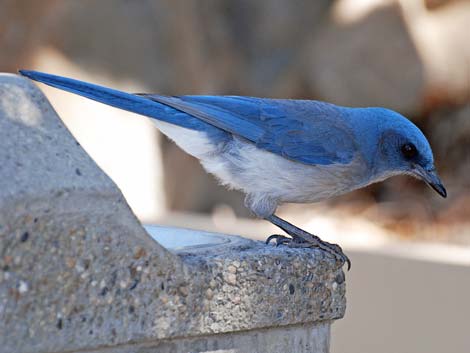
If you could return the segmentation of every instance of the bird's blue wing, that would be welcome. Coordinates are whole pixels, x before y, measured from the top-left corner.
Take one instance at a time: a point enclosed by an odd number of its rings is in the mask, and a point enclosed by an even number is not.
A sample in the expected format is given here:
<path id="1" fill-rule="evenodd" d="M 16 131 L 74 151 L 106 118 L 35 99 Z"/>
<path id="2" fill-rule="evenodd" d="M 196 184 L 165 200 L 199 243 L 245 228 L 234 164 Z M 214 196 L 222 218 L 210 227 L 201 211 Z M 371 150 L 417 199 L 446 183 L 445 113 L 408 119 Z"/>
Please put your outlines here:
<path id="1" fill-rule="evenodd" d="M 342 118 L 343 109 L 331 104 L 315 101 L 274 99 L 268 99 L 249 97 L 225 96 L 190 96 L 172 97 L 170 103 L 166 97 L 146 95 L 148 97 L 164 104 L 169 104 L 194 116 L 201 113 L 210 115 L 217 120 L 221 116 L 232 122 L 232 128 L 230 132 L 251 141 L 259 148 L 281 155 L 286 158 L 302 163 L 315 165 L 344 164 L 351 162 L 357 149 L 351 131 Z M 256 134 L 252 134 L 252 130 L 256 130 Z"/>
<path id="2" fill-rule="evenodd" d="M 261 139 L 264 133 L 263 125 L 259 123 L 256 119 L 251 119 L 247 116 L 245 116 L 236 110 L 227 109 L 214 104 L 200 103 L 190 97 L 210 97 L 208 96 L 191 96 L 173 97 L 157 95 L 141 94 L 137 94 L 140 96 L 173 108 L 189 115 L 197 118 L 211 125 L 230 133 L 241 136 L 253 142 Z M 231 101 L 232 97 L 226 97 L 227 101 Z M 217 97 L 223 98 L 221 95 Z M 246 109 L 247 111 L 251 109 Z"/>
<path id="3" fill-rule="evenodd" d="M 262 109 L 262 119 L 265 125 L 265 130 L 261 139 L 257 141 L 257 146 L 296 161 L 312 165 L 345 164 L 350 163 L 354 157 L 357 149 L 352 131 L 343 119 L 344 110 L 334 105 L 322 102 L 314 101 L 282 100 L 273 100 Z"/>

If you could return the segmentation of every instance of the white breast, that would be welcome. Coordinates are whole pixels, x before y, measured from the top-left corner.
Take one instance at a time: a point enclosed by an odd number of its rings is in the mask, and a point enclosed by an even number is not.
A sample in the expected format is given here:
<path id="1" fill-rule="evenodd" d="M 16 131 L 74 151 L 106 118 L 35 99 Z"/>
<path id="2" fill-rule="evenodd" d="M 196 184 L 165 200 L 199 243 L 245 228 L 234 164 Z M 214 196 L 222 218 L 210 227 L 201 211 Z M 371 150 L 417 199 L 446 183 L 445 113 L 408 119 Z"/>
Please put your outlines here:
<path id="1" fill-rule="evenodd" d="M 365 165 L 358 157 L 348 164 L 324 165 L 312 166 L 292 161 L 270 152 L 259 149 L 251 143 L 239 138 L 235 138 L 229 142 L 222 145 L 215 145 L 207 138 L 205 133 L 180 127 L 160 121 L 154 122 L 159 129 L 185 151 L 189 154 L 199 159 L 206 170 L 217 177 L 224 185 L 244 192 L 249 195 L 249 207 L 257 213 L 273 213 L 278 204 L 286 202 L 302 203 L 319 201 L 345 193 L 367 184 L 365 177 Z"/>

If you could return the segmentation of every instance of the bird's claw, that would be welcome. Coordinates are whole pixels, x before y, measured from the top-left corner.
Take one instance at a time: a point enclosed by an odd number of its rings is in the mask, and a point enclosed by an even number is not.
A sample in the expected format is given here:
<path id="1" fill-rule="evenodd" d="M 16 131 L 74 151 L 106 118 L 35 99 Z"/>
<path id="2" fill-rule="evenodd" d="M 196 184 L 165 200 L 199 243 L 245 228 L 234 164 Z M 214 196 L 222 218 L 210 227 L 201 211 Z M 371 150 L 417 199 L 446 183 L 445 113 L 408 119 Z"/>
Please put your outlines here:
<path id="1" fill-rule="evenodd" d="M 349 271 L 351 267 L 351 262 L 349 258 L 345 255 L 341 247 L 337 244 L 330 243 L 322 241 L 324 245 L 328 247 L 331 250 L 326 250 L 335 256 L 341 263 L 341 268 L 345 263 L 347 266 L 347 270 Z"/>
<path id="2" fill-rule="evenodd" d="M 273 234 L 267 238 L 265 243 L 268 244 L 273 240 L 275 241 L 275 243 L 276 247 L 283 244 L 287 244 L 288 245 L 291 241 L 292 243 L 292 238 L 284 236 L 284 235 L 277 234 Z"/>
<path id="3" fill-rule="evenodd" d="M 276 247 L 280 245 L 286 245 L 293 248 L 303 248 L 312 247 L 319 248 L 333 255 L 336 259 L 340 261 L 341 267 L 345 264 L 347 264 L 347 270 L 349 271 L 351 267 L 351 262 L 349 258 L 345 255 L 342 249 L 339 245 L 326 242 L 315 236 L 312 236 L 312 239 L 307 240 L 299 236 L 289 237 L 282 235 L 277 234 L 273 234 L 266 239 L 266 244 L 268 244 L 274 240 Z"/>

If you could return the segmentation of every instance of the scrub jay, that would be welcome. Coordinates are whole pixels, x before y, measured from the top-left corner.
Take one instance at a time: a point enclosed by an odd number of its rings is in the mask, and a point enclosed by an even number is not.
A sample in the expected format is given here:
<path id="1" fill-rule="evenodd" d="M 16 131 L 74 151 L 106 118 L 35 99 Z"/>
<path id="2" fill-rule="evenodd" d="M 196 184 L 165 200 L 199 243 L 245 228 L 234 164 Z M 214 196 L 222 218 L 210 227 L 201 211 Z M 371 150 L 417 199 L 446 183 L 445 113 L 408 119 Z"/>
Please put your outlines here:
<path id="1" fill-rule="evenodd" d="M 431 147 L 422 132 L 410 121 L 396 112 L 383 108 L 357 108 L 343 107 L 323 102 L 307 100 L 272 99 L 236 96 L 166 96 L 150 94 L 132 94 L 68 78 L 33 71 L 21 70 L 21 74 L 31 79 L 119 108 L 150 117 L 159 130 L 171 139 L 187 153 L 199 159 L 205 170 L 216 176 L 219 181 L 229 188 L 240 190 L 246 194 L 245 204 L 257 217 L 266 219 L 280 228 L 290 236 L 272 235 L 266 240 L 295 247 L 316 247 L 334 255 L 342 266 L 345 262 L 350 268 L 350 261 L 338 245 L 326 242 L 276 216 L 275 211 L 281 203 L 307 203 L 321 201 L 386 179 L 395 175 L 407 174 L 421 179 L 442 196 L 446 198 L 446 191 L 436 172 Z"/>

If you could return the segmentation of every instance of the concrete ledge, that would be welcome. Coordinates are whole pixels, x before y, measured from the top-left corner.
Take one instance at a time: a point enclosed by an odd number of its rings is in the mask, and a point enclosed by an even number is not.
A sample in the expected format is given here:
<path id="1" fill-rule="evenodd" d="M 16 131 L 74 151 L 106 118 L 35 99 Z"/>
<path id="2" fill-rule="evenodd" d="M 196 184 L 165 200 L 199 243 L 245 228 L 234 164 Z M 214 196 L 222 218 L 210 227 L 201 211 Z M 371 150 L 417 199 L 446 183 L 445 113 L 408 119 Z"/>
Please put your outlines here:
<path id="1" fill-rule="evenodd" d="M 187 352 L 222 353 L 297 353 L 328 352 L 330 332 L 330 327 L 329 323 L 316 324 L 306 323 L 307 324 L 283 327 L 273 327 L 266 329 L 254 330 L 224 334 L 209 335 L 187 338 L 179 338 L 146 343 L 134 344 L 120 346 L 100 349 L 86 352 L 93 353 L 164 353 Z"/>
<path id="2" fill-rule="evenodd" d="M 335 270 L 329 257 L 324 257 L 322 252 L 267 246 L 262 242 L 254 241 L 238 237 L 217 235 L 231 240 L 223 245 L 217 244 L 212 248 L 208 243 L 205 248 L 198 246 L 193 250 L 188 248 L 176 252 L 187 266 L 192 285 L 198 285 L 190 288 L 191 292 L 201 291 L 202 299 L 196 312 L 202 313 L 203 325 L 193 330 L 200 334 L 226 332 L 274 326 L 326 321 L 340 318 L 344 313 L 344 273 L 340 270 Z M 161 228 L 154 237 L 160 239 L 168 235 L 168 228 Z M 177 229 L 171 228 L 171 233 L 178 233 Z M 193 236 L 198 238 L 198 232 L 193 232 Z"/>
<path id="3" fill-rule="evenodd" d="M 330 321 L 343 317 L 345 309 L 345 290 L 344 275 L 330 256 L 316 250 L 277 248 L 241 238 L 193 232 L 193 236 L 205 238 L 201 243 L 194 243 L 187 230 L 152 228 L 153 240 L 131 212 L 117 187 L 94 163 L 65 128 L 41 92 L 27 80 L 11 75 L 0 75 L 0 344 L 3 352 L 137 351 L 182 352 L 193 346 L 200 351 L 216 350 L 219 344 L 227 349 L 236 342 L 254 343 L 247 352 L 284 352 L 287 346 L 293 344 L 299 347 L 295 352 L 306 352 L 315 343 L 319 348 L 312 352 L 327 352 Z M 296 330 L 298 335 L 277 334 L 281 329 Z M 168 241 L 180 236 L 192 243 Z M 168 250 L 161 246 L 155 239 L 168 246 Z"/>

